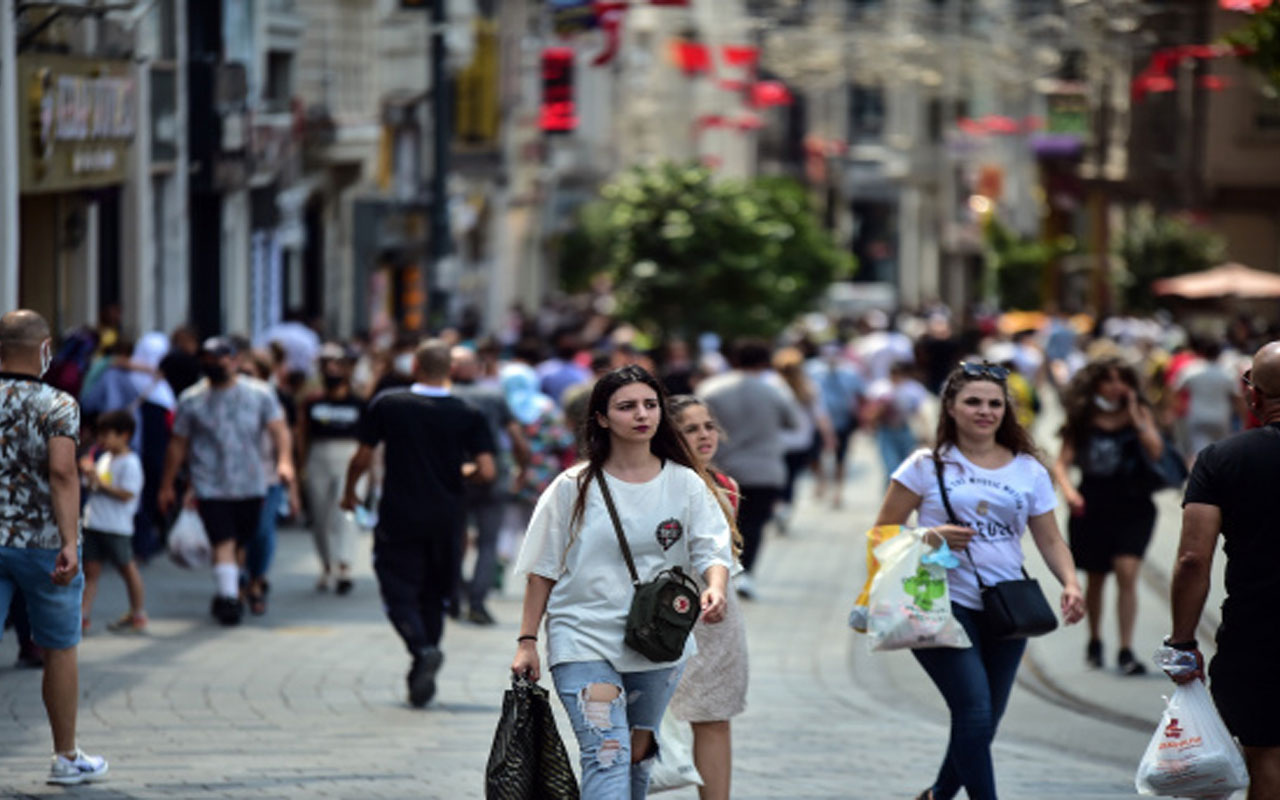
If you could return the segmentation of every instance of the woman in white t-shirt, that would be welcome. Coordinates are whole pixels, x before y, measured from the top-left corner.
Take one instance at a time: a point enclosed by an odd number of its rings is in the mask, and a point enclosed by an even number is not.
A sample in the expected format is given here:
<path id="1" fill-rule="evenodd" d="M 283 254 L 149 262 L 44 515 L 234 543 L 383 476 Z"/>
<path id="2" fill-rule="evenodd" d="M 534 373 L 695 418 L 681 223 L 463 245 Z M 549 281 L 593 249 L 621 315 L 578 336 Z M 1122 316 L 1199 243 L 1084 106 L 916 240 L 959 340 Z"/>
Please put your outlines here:
<path id="1" fill-rule="evenodd" d="M 1029 527 L 1038 550 L 1063 587 L 1059 605 L 1067 625 L 1083 617 L 1084 605 L 1071 554 L 1059 531 L 1054 513 L 1056 498 L 1048 470 L 1036 459 L 1034 443 L 1011 411 L 1005 369 L 994 364 L 962 364 L 946 379 L 935 449 L 918 449 L 895 470 L 875 525 L 904 524 L 915 511 L 920 526 L 934 529 L 960 554 L 960 564 L 947 575 L 953 612 L 973 642 L 973 647 L 918 649 L 912 652 L 943 695 L 951 712 L 951 732 L 946 756 L 934 783 L 917 800 L 950 800 L 963 786 L 970 800 L 993 800 L 997 797 L 990 747 L 1013 685 L 1025 645 L 1024 639 L 997 640 L 985 634 L 983 605 L 976 573 L 985 585 L 1022 578 L 1022 532 Z M 938 464 L 950 503 L 961 524 L 950 524 L 939 481 Z"/>
<path id="2" fill-rule="evenodd" d="M 704 579 L 700 614 L 707 623 L 719 622 L 725 614 L 732 523 L 705 472 L 695 462 L 679 433 L 664 414 L 665 395 L 659 382 L 641 367 L 627 366 L 602 376 L 592 390 L 583 435 L 586 461 L 560 474 L 543 493 L 535 507 L 515 571 L 527 574 L 522 625 L 512 671 L 537 681 L 541 672 L 536 643 L 538 626 L 546 615 L 547 657 L 555 687 L 573 724 L 581 755 L 583 800 L 644 798 L 657 745 L 653 734 L 676 687 L 686 659 L 697 650 L 691 635 L 680 660 L 655 663 L 624 644 L 625 623 L 634 590 L 599 484 L 607 483 L 641 582 L 650 581 L 662 571 L 677 566 Z"/>

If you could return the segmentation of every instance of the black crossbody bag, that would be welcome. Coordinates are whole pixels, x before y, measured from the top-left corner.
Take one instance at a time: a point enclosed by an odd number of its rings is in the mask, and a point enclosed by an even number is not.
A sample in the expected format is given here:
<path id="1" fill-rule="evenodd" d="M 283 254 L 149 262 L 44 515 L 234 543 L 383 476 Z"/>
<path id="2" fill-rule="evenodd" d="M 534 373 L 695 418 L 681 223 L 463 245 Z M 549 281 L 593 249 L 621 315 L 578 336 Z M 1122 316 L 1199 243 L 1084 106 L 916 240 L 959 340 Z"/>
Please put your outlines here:
<path id="1" fill-rule="evenodd" d="M 1023 579 L 1003 581 L 990 585 L 984 583 L 967 547 L 966 552 L 977 579 L 984 607 L 984 623 L 988 632 L 998 639 L 1013 639 L 1039 636 L 1057 629 L 1058 621 L 1037 581 L 1029 576 L 1023 566 Z M 942 501 L 947 514 L 949 524 L 962 525 L 953 511 L 943 477 L 943 466 L 940 459 L 935 458 L 935 468 Z"/>
<path id="2" fill-rule="evenodd" d="M 700 614 L 700 601 L 697 583 L 678 566 L 663 571 L 652 581 L 641 583 L 613 499 L 602 474 L 597 479 L 633 583 L 634 593 L 625 626 L 625 644 L 655 662 L 677 661 L 683 654 L 686 641 Z"/>

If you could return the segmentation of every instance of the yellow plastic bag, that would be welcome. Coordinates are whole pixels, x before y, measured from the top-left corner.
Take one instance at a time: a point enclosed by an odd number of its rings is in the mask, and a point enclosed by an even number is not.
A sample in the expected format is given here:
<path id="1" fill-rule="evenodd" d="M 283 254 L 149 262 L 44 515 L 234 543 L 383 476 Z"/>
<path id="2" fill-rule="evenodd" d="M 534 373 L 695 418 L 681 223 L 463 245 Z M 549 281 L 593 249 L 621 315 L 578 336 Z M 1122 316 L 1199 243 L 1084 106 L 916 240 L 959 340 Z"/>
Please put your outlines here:
<path id="1" fill-rule="evenodd" d="M 876 547 L 902 533 L 902 525 L 883 525 L 873 527 L 866 532 L 867 542 L 867 577 L 863 587 L 855 602 L 849 617 L 849 626 L 859 633 L 868 633 L 868 611 L 870 590 L 874 579 L 880 568 L 880 564 L 874 553 Z"/>

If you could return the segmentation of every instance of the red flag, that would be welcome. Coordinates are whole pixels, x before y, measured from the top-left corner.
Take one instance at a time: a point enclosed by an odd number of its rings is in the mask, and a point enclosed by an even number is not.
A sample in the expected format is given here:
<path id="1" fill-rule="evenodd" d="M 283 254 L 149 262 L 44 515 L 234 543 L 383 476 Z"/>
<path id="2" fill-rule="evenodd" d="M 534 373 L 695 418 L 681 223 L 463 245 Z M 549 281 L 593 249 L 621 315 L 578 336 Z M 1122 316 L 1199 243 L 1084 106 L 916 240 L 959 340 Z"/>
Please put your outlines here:
<path id="1" fill-rule="evenodd" d="M 707 47 L 699 43 L 676 39 L 673 43 L 673 53 L 677 64 L 684 72 L 692 74 L 702 72 L 710 72 L 712 67 L 710 53 Z"/>
<path id="2" fill-rule="evenodd" d="M 741 46 L 727 45 L 722 48 L 723 59 L 727 65 L 735 67 L 748 67 L 756 64 L 759 57 L 759 49 L 753 46 Z"/>
<path id="3" fill-rule="evenodd" d="M 761 81 L 752 86 L 751 93 L 751 105 L 758 108 L 773 106 L 790 105 L 793 101 L 793 97 L 786 85 L 778 81 Z"/>

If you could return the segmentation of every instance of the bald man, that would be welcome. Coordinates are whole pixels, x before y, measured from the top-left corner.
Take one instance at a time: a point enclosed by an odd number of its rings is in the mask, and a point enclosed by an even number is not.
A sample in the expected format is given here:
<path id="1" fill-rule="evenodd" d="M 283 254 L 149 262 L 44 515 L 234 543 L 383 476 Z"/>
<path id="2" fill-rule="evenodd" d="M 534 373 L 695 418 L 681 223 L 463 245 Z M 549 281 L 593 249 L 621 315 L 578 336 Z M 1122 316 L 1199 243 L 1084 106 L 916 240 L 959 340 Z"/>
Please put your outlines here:
<path id="1" fill-rule="evenodd" d="M 1280 592 L 1280 345 L 1279 340 L 1260 348 L 1241 380 L 1247 401 L 1264 425 L 1257 429 L 1245 431 L 1206 447 L 1195 462 L 1184 499 L 1181 541 L 1171 588 L 1172 632 L 1165 642 L 1166 646 L 1194 653 L 1201 670 L 1181 680 L 1203 679 L 1203 659 L 1194 638 L 1210 585 L 1210 567 L 1218 535 L 1222 535 L 1228 560 L 1225 577 L 1227 597 L 1222 606 L 1222 623 L 1216 634 L 1217 652 L 1209 667 L 1210 688 L 1223 721 L 1244 747 L 1250 778 L 1248 800 L 1274 800 L 1280 796 L 1280 695 L 1275 686 L 1280 645 L 1274 608 Z"/>
<path id="2" fill-rule="evenodd" d="M 16 310 L 0 316 L 0 492 L 0 619 L 6 616 L 16 588 L 24 594 L 34 640 L 44 651 L 43 698 L 53 735 L 54 751 L 48 782 L 59 784 L 78 784 L 101 777 L 109 770 L 105 759 L 84 754 L 76 745 L 78 677 L 77 648 L 80 639 L 83 580 L 79 560 L 79 476 L 75 457 L 81 416 L 75 398 L 40 381 L 52 358 L 52 343 L 48 323 L 33 310 Z"/>

